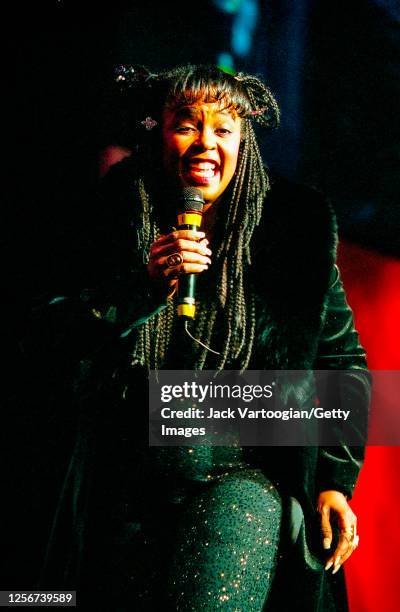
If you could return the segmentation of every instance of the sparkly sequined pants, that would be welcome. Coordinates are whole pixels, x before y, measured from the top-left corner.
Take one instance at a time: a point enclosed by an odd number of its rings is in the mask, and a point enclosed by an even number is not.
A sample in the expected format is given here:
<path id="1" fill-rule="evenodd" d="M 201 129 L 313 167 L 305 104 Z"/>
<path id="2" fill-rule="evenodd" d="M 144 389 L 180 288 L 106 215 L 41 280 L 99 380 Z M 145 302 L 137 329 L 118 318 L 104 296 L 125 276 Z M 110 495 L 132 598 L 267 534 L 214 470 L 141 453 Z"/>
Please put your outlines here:
<path id="1" fill-rule="evenodd" d="M 113 589 L 120 593 L 122 604 L 117 610 L 166 610 L 184 612 L 210 612 L 222 610 L 229 612 L 262 612 L 267 601 L 276 566 L 281 518 L 281 499 L 276 489 L 260 470 L 239 461 L 221 462 L 221 448 L 219 460 L 210 461 L 198 448 L 196 458 L 191 464 L 180 461 L 178 457 L 162 464 L 166 472 L 147 497 L 142 523 L 126 523 L 117 547 L 113 553 L 114 562 L 122 569 L 114 573 L 123 578 L 119 586 Z M 167 478 L 174 462 L 175 481 Z M 186 479 L 179 477 L 179 470 L 186 475 Z"/>

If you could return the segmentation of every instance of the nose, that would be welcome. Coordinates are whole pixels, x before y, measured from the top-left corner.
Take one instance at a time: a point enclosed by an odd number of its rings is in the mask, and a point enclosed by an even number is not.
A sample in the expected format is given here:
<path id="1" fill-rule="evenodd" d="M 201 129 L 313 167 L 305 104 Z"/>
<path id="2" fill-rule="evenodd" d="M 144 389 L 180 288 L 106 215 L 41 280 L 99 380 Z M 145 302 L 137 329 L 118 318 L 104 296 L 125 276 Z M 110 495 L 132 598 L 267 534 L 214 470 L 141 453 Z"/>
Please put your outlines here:
<path id="1" fill-rule="evenodd" d="M 214 131 L 211 127 L 203 126 L 199 133 L 197 141 L 200 146 L 206 150 L 216 149 L 216 139 Z"/>

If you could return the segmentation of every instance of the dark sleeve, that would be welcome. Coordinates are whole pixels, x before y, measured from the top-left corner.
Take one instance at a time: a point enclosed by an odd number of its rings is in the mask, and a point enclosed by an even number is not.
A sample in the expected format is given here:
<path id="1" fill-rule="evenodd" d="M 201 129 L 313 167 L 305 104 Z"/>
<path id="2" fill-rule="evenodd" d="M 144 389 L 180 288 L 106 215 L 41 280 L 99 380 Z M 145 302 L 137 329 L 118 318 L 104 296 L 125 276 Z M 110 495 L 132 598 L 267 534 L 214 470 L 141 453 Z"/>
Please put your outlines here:
<path id="1" fill-rule="evenodd" d="M 51 326 L 67 333 L 74 342 L 79 340 L 88 348 L 103 337 L 125 337 L 135 328 L 164 309 L 167 304 L 167 296 L 159 290 L 149 277 L 143 255 L 138 246 L 138 235 L 140 231 L 140 215 L 139 206 L 134 196 L 134 164 L 129 159 L 114 165 L 95 190 L 87 206 L 90 212 L 88 226 L 74 240 L 69 249 L 68 283 L 58 282 L 55 291 L 45 299 L 40 298 L 37 313 L 42 323 L 46 324 L 46 317 Z"/>
<path id="2" fill-rule="evenodd" d="M 134 195 L 134 169 L 130 160 L 115 165 L 97 187 L 87 202 L 86 228 L 80 230 L 62 254 L 65 258 L 65 269 L 51 283 L 45 295 L 37 296 L 22 346 L 28 355 L 33 356 L 37 353 L 52 355 L 54 350 L 60 360 L 65 353 L 73 362 L 94 355 L 112 343 L 115 348 L 121 338 L 128 336 L 132 330 L 157 314 L 167 306 L 167 296 L 154 285 L 148 274 L 143 254 L 138 247 L 138 234 L 140 230 L 140 210 Z M 64 259 L 58 255 L 57 261 Z"/>
<path id="3" fill-rule="evenodd" d="M 167 305 L 167 296 L 160 291 L 150 279 L 145 264 L 134 270 L 130 271 L 126 277 L 119 276 L 105 281 L 94 287 L 87 287 L 81 290 L 78 296 L 71 299 L 60 296 L 52 298 L 49 303 L 50 307 L 66 301 L 66 305 L 71 311 L 84 318 L 103 322 L 103 326 L 109 327 L 112 332 L 120 337 L 126 337 L 132 329 L 141 325 L 164 309 Z"/>
<path id="4" fill-rule="evenodd" d="M 130 331 L 164 309 L 166 304 L 154 292 L 143 270 L 138 270 L 128 279 L 116 279 L 111 283 L 92 289 L 86 289 L 76 296 L 56 296 L 49 300 L 42 297 L 38 299 L 26 322 L 21 324 L 16 343 L 14 374 L 19 384 L 9 384 L 8 399 L 16 418 L 21 412 L 21 419 L 27 419 L 24 415 L 29 414 L 35 423 L 35 429 L 46 431 L 59 423 L 70 423 L 71 428 L 75 421 L 77 404 L 76 397 L 84 397 L 85 391 L 77 391 L 83 386 L 93 392 L 99 384 L 107 384 L 113 371 L 126 364 L 131 344 Z M 55 419 L 55 414 L 63 417 Z"/>
<path id="5" fill-rule="evenodd" d="M 363 464 L 367 432 L 370 397 L 370 375 L 368 371 L 365 351 L 360 343 L 358 334 L 355 330 L 352 311 L 347 302 L 343 285 L 338 268 L 335 266 L 332 275 L 327 297 L 327 305 L 322 332 L 320 339 L 317 358 L 314 369 L 319 370 L 340 370 L 335 380 L 337 381 L 336 394 L 330 395 L 330 401 L 338 405 L 330 406 L 350 409 L 351 445 L 349 444 L 348 435 L 340 442 L 340 432 L 338 433 L 339 443 L 334 446 L 320 446 L 319 451 L 317 481 L 317 491 L 336 490 L 343 492 L 350 499 L 355 487 L 359 472 Z"/>
<path id="6" fill-rule="evenodd" d="M 162 311 L 167 305 L 168 299 L 155 288 L 149 277 L 145 266 L 131 272 L 127 278 L 120 277 L 107 280 L 95 287 L 83 288 L 78 294 L 69 296 L 54 296 L 49 299 L 42 297 L 38 300 L 32 311 L 30 330 L 22 345 L 32 355 L 39 350 L 41 352 L 65 353 L 73 360 L 85 358 L 107 348 L 107 346 L 129 335 L 131 331 Z"/>

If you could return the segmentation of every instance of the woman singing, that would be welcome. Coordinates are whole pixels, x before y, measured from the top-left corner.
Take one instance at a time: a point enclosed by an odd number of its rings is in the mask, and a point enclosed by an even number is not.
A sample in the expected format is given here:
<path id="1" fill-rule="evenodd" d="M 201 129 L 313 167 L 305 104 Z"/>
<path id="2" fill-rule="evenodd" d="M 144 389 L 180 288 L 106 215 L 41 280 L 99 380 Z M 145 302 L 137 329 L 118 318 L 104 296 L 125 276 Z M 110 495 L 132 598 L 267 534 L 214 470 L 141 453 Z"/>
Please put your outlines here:
<path id="1" fill-rule="evenodd" d="M 334 215 L 324 198 L 317 192 L 270 175 L 261 158 L 253 124 L 268 128 L 278 125 L 279 109 L 271 92 L 257 77 L 244 74 L 230 75 L 212 66 L 186 66 L 154 74 L 128 66 L 118 68 L 117 81 L 125 107 L 125 141 L 131 153 L 106 173 L 96 209 L 97 224 L 82 265 L 80 290 L 70 297 L 55 297 L 45 311 L 72 374 L 71 412 L 77 419 L 76 437 L 51 532 L 42 581 L 43 588 L 76 588 L 79 601 L 95 602 L 97 609 L 255 612 L 274 610 L 335 611 L 347 609 L 342 566 L 358 545 L 356 518 L 349 504 L 363 459 L 363 445 L 252 447 L 208 446 L 148 447 L 147 373 L 153 369 L 220 370 L 304 370 L 290 394 L 290 406 L 301 408 L 304 398 L 317 394 L 307 373 L 313 370 L 345 370 L 342 395 L 367 415 L 369 388 L 364 349 L 360 346 L 335 260 L 337 236 Z M 178 228 L 177 215 L 182 189 L 197 188 L 204 199 L 201 232 Z M 196 315 L 187 332 L 177 314 L 179 284 L 187 274 L 196 274 Z"/>

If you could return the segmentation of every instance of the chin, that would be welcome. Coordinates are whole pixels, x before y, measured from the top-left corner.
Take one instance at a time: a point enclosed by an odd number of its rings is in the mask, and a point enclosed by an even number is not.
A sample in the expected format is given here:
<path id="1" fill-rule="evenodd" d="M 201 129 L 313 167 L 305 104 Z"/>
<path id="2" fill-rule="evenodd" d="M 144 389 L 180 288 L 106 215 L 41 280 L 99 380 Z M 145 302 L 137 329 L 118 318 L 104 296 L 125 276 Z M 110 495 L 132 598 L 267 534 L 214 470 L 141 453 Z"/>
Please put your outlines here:
<path id="1" fill-rule="evenodd" d="M 210 206 L 220 200 L 222 194 L 212 195 L 207 195 L 205 192 L 204 195 L 205 205 Z"/>

